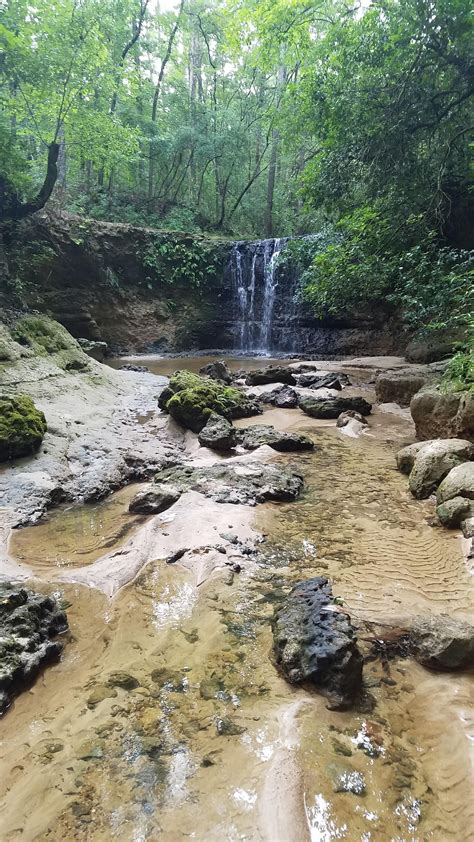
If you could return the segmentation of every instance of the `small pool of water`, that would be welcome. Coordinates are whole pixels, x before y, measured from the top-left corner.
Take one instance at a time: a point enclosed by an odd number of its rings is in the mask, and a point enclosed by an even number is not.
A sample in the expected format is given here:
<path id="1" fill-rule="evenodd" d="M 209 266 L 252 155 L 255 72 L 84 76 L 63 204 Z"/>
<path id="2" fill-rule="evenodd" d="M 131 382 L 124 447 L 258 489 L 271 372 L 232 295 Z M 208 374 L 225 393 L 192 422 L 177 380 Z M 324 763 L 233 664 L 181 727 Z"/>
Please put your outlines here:
<path id="1" fill-rule="evenodd" d="M 180 357 L 163 357 L 156 355 L 140 355 L 121 357 L 113 357 L 107 358 L 106 363 L 113 368 L 120 369 L 124 364 L 144 365 L 154 374 L 164 376 L 169 376 L 178 369 L 184 368 L 193 372 L 199 373 L 200 368 L 217 359 L 224 359 L 231 371 L 236 371 L 240 369 L 253 370 L 274 364 L 286 365 L 296 360 L 264 357 L 225 356 L 221 354 L 215 354 L 210 356 Z"/>
<path id="2" fill-rule="evenodd" d="M 125 542 L 132 530 L 145 519 L 141 516 L 129 514 L 128 505 L 140 485 L 133 484 L 115 493 L 105 500 L 94 503 L 59 508 L 35 525 L 13 530 L 9 543 L 9 553 L 18 561 L 27 565 L 35 570 L 42 570 L 61 567 L 68 568 L 89 565 L 113 547 L 118 548 Z"/>

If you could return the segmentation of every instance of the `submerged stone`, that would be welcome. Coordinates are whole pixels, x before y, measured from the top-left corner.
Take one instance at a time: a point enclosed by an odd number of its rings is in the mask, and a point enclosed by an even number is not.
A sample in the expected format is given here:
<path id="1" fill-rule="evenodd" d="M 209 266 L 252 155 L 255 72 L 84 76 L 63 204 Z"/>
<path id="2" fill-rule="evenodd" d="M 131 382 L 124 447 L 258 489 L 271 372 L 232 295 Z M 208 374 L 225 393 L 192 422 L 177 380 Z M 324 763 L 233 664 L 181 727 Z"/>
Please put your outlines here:
<path id="1" fill-rule="evenodd" d="M 373 406 L 362 397 L 356 397 L 341 397 L 325 399 L 326 398 L 309 397 L 301 398 L 299 402 L 300 408 L 308 415 L 315 418 L 324 419 L 337 419 L 341 413 L 349 410 L 353 410 L 364 416 L 370 415 Z"/>
<path id="2" fill-rule="evenodd" d="M 299 495 L 303 487 L 303 477 L 290 469 L 274 465 L 260 464 L 224 464 L 226 463 L 201 467 L 183 466 L 161 470 L 156 476 L 156 481 L 160 483 L 171 483 L 181 492 L 192 490 L 199 492 L 219 503 L 248 504 L 252 505 L 270 500 L 292 501 Z"/>
<path id="3" fill-rule="evenodd" d="M 357 639 L 348 615 L 338 610 L 333 602 L 331 585 L 325 577 L 316 577 L 297 584 L 275 611 L 272 627 L 273 631 L 273 649 L 277 665 L 289 682 L 295 684 L 308 682 L 329 698 L 331 707 L 345 710 L 353 704 L 361 692 L 363 658 L 357 646 Z"/>
<path id="4" fill-rule="evenodd" d="M 44 413 L 37 409 L 30 397 L 26 395 L 17 395 L 15 396 L 0 396 L 0 462 L 33 454 L 40 446 L 47 429 Z"/>
<path id="5" fill-rule="evenodd" d="M 1 583 L 0 588 L 0 715 L 5 712 L 14 696 L 18 695 L 25 685 L 34 678 L 45 664 L 58 658 L 63 648 L 63 642 L 51 639 L 68 629 L 68 625 L 66 615 L 54 597 L 41 594 L 22 588 L 18 588 L 8 583 Z"/>
<path id="6" fill-rule="evenodd" d="M 244 428 L 237 429 L 237 440 L 240 445 L 249 450 L 254 450 L 261 446 L 266 445 L 279 452 L 305 451 L 314 449 L 314 442 L 308 436 L 298 433 L 284 432 L 280 432 L 270 425 L 254 425 Z"/>

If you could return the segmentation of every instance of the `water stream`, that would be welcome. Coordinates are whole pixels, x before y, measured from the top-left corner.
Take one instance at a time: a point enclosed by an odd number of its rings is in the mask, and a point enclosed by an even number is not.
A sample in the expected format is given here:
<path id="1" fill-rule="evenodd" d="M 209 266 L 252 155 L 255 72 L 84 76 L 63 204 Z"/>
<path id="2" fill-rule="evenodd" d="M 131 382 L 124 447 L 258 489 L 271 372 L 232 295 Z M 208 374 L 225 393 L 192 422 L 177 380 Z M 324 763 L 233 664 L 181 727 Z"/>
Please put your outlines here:
<path id="1" fill-rule="evenodd" d="M 95 589 L 63 584 L 57 587 L 70 605 L 71 636 L 60 663 L 47 669 L 30 691 L 20 696 L 0 724 L 0 801 L 3 840 L 86 840 L 234 842 L 418 842 L 474 839 L 473 781 L 474 675 L 432 673 L 407 660 L 393 661 L 387 672 L 377 661 L 366 667 L 367 682 L 377 705 L 365 713 L 328 711 L 323 697 L 287 684 L 272 666 L 270 619 L 276 599 L 294 582 L 319 573 L 330 577 L 356 623 L 404 622 L 422 611 L 472 617 L 474 594 L 471 571 L 466 568 L 458 534 L 431 527 L 432 505 L 411 499 L 405 479 L 394 468 L 394 451 L 414 435 L 405 419 L 375 411 L 369 435 L 350 440 L 328 422 L 313 421 L 296 410 L 269 410 L 263 420 L 283 429 L 300 429 L 313 437 L 319 448 L 312 454 L 274 457 L 297 465 L 305 475 L 306 489 L 299 503 L 267 504 L 249 512 L 254 529 L 267 534 L 260 553 L 233 578 L 218 573 L 197 586 L 193 571 L 153 557 L 137 577 L 111 601 Z M 121 546 L 124 523 L 137 535 L 141 525 L 126 516 L 127 490 L 93 508 L 57 512 L 47 524 L 18 531 L 10 543 L 10 554 L 26 559 L 38 578 L 54 583 L 54 571 L 83 555 L 89 564 L 104 547 Z M 125 675 L 112 688 L 108 680 L 117 671 Z M 360 793 L 343 791 L 348 783 L 360 785 Z M 227 529 L 235 526 L 229 505 Z"/>

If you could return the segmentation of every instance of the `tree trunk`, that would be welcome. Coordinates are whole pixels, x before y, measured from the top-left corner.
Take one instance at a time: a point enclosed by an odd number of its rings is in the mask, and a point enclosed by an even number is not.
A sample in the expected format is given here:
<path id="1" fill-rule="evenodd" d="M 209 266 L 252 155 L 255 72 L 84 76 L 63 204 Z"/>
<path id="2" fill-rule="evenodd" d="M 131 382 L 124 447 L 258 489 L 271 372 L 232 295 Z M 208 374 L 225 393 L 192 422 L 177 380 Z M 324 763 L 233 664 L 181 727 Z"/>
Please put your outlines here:
<path id="1" fill-rule="evenodd" d="M 52 193 L 58 177 L 58 159 L 60 148 L 58 143 L 52 142 L 48 147 L 48 152 L 46 172 L 43 184 L 35 197 L 31 200 L 27 202 L 20 202 L 16 193 L 11 191 L 8 185 L 0 177 L 0 222 L 18 220 L 22 219 L 30 215 L 43 208 L 49 199 Z"/>

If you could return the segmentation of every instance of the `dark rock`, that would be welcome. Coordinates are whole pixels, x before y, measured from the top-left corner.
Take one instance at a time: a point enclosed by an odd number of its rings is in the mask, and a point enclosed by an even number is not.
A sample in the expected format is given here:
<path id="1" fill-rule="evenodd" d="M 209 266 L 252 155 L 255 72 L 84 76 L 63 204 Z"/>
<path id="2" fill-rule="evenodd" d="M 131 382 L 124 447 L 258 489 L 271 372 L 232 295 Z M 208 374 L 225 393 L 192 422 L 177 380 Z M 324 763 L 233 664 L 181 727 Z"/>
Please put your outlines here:
<path id="1" fill-rule="evenodd" d="M 216 413 L 212 413 L 209 418 L 206 424 L 200 432 L 198 438 L 201 445 L 219 451 L 228 451 L 235 447 L 237 443 L 237 434 L 235 429 L 229 421 Z"/>
<path id="2" fill-rule="evenodd" d="M 164 486 L 155 483 L 138 492 L 131 501 L 129 505 L 129 512 L 136 514 L 156 514 L 164 511 L 173 505 L 180 498 L 180 492 L 168 485 Z"/>
<path id="3" fill-rule="evenodd" d="M 357 640 L 348 615 L 338 610 L 332 601 L 332 588 L 327 578 L 316 577 L 297 584 L 275 612 L 273 623 L 273 648 L 277 665 L 292 684 L 310 682 L 322 693 L 328 697 L 333 708 L 344 709 L 352 705 L 361 692 L 363 658 L 357 646 Z"/>
<path id="4" fill-rule="evenodd" d="M 426 383 L 428 379 L 427 374 L 400 371 L 396 372 L 384 372 L 378 375 L 375 386 L 376 396 L 377 403 L 389 403 L 393 402 L 403 407 L 408 407 L 412 398 Z"/>
<path id="5" fill-rule="evenodd" d="M 315 418 L 326 419 L 337 419 L 341 413 L 349 410 L 353 410 L 365 416 L 371 413 L 372 405 L 361 397 L 340 397 L 327 399 L 312 397 L 300 398 L 299 404 L 300 408 L 308 415 Z"/>
<path id="6" fill-rule="evenodd" d="M 85 354 L 99 362 L 104 362 L 108 351 L 107 342 L 90 340 L 83 338 L 79 338 L 77 341 Z"/>
<path id="7" fill-rule="evenodd" d="M 170 379 L 168 386 L 160 393 L 158 403 L 161 409 L 168 412 L 177 421 L 194 432 L 199 433 L 205 425 L 213 412 L 229 420 L 235 418 L 248 417 L 262 413 L 261 408 L 257 402 L 251 399 L 238 389 L 220 384 L 213 380 L 203 378 L 186 370 L 182 370 L 174 373 Z"/>
<path id="8" fill-rule="evenodd" d="M 298 394 L 294 389 L 286 385 L 282 385 L 269 392 L 265 393 L 260 396 L 260 399 L 263 403 L 273 405 L 279 408 L 295 408 L 298 404 Z"/>
<path id="9" fill-rule="evenodd" d="M 44 413 L 37 409 L 30 397 L 26 395 L 17 395 L 13 397 L 0 396 L 0 462 L 33 454 L 40 446 L 47 429 Z"/>
<path id="10" fill-rule="evenodd" d="M 149 372 L 149 368 L 147 366 L 135 364 L 128 363 L 120 366 L 120 370 L 135 372 L 140 373 L 144 373 Z"/>
<path id="11" fill-rule="evenodd" d="M 269 366 L 267 367 L 249 372 L 246 377 L 246 384 L 249 386 L 264 385 L 274 383 L 281 383 L 289 385 L 296 385 L 296 379 L 290 368 L 282 366 Z"/>
<path id="12" fill-rule="evenodd" d="M 440 438 L 459 438 L 474 441 L 474 392 L 441 392 L 435 387 L 426 387 L 417 393 L 411 400 L 410 407 L 411 414 L 415 425 L 417 438 L 421 440 Z"/>
<path id="13" fill-rule="evenodd" d="M 222 718 L 218 718 L 216 721 L 216 731 L 219 736 L 235 736 L 243 734 L 246 730 L 246 728 L 237 724 L 236 722 L 229 717 Z"/>
<path id="14" fill-rule="evenodd" d="M 62 642 L 51 639 L 68 629 L 67 618 L 54 597 L 41 594 L 22 588 L 15 587 L 9 583 L 0 583 L 0 715 L 4 713 L 13 699 L 27 683 L 34 679 L 44 665 L 58 658 L 63 648 Z"/>
<path id="15" fill-rule="evenodd" d="M 340 391 L 345 386 L 350 385 L 350 381 L 347 375 L 343 373 L 339 373 L 335 372 L 320 376 L 316 373 L 310 374 L 304 374 L 299 377 L 298 384 L 301 387 L 316 389 L 324 388 L 333 389 Z"/>
<path id="16" fill-rule="evenodd" d="M 219 503 L 245 503 L 253 505 L 270 500 L 293 501 L 300 493 L 303 486 L 303 478 L 298 474 L 280 466 L 261 464 L 229 464 L 228 463 L 202 467 L 180 466 L 163 470 L 156 475 L 156 480 L 160 483 L 171 483 L 181 492 L 192 490 L 197 491 Z"/>
<path id="17" fill-rule="evenodd" d="M 302 451 L 314 449 L 314 442 L 308 437 L 302 434 L 278 431 L 273 426 L 267 425 L 255 425 L 244 428 L 237 429 L 237 442 L 246 449 L 253 450 L 266 444 L 276 451 L 283 452 Z"/>
<path id="18" fill-rule="evenodd" d="M 200 374 L 207 376 L 216 381 L 229 385 L 232 383 L 233 375 L 223 360 L 217 361 L 217 360 L 200 368 Z"/>
<path id="19" fill-rule="evenodd" d="M 444 478 L 448 475 L 452 468 L 474 458 L 474 445 L 465 440 L 455 439 L 441 439 L 424 444 L 416 453 L 413 466 L 409 476 L 409 484 L 412 494 L 419 499 L 425 499 L 433 493 Z"/>
<path id="20" fill-rule="evenodd" d="M 118 671 L 111 674 L 108 679 L 107 683 L 112 687 L 119 687 L 122 689 L 129 691 L 134 689 L 140 686 L 139 681 L 133 676 L 123 671 Z"/>
<path id="21" fill-rule="evenodd" d="M 447 615 L 438 615 L 427 617 L 421 617 L 413 622 L 410 632 L 410 638 L 415 657 L 422 665 L 436 669 L 450 669 L 467 668 L 474 665 L 474 626 L 464 621 L 455 619 Z"/>

